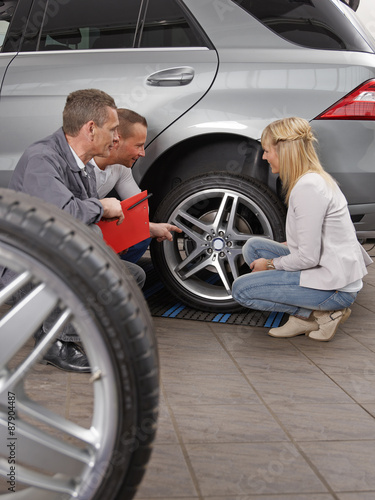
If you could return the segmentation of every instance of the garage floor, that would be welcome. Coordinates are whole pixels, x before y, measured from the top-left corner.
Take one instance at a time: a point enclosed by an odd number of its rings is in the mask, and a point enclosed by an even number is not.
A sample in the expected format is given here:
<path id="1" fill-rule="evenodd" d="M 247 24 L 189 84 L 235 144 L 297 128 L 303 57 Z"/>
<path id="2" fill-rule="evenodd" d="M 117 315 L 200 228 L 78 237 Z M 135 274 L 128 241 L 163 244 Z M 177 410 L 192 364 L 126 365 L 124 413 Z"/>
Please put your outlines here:
<path id="1" fill-rule="evenodd" d="M 330 500 L 375 500 L 375 263 L 369 269 L 365 285 L 352 309 L 352 314 L 330 343 L 320 343 L 301 335 L 290 340 L 269 338 L 266 328 L 216 324 L 170 319 L 155 318 L 161 365 L 162 396 L 157 441 L 148 469 L 136 499 L 193 500 Z"/>
<path id="2" fill-rule="evenodd" d="M 330 343 L 320 343 L 301 335 L 290 340 L 270 338 L 267 334 L 267 328 L 167 318 L 154 318 L 161 365 L 161 402 L 157 438 L 148 468 L 135 500 L 331 500 L 375 500 L 375 263 L 365 279 L 365 285 L 352 308 L 352 314 Z M 89 427 L 93 396 L 88 393 L 89 375 L 70 374 L 38 363 L 28 382 L 30 395 L 47 404 L 50 409 Z M 8 490 L 4 481 L 0 479 L 0 496 Z"/>

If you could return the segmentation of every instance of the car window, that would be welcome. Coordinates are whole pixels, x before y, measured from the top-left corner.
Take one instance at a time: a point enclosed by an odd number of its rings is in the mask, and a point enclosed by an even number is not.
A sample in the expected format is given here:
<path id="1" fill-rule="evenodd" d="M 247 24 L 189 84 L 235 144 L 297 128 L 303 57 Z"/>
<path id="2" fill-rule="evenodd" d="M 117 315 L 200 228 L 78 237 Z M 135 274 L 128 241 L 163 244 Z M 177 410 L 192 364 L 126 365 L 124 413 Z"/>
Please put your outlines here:
<path id="1" fill-rule="evenodd" d="M 8 27 L 10 23 L 7 21 L 1 20 L 0 18 L 0 48 L 2 47 L 5 37 Z"/>
<path id="2" fill-rule="evenodd" d="M 141 2 L 141 0 L 105 0 L 63 0 L 40 0 L 34 4 L 33 10 L 30 15 L 26 36 L 21 51 L 80 50 L 128 48 L 133 47 Z"/>
<path id="3" fill-rule="evenodd" d="M 11 0 L 9 1 L 0 1 L 0 50 L 2 48 L 6 34 L 8 30 L 13 14 L 17 5 L 17 0 Z"/>
<path id="4" fill-rule="evenodd" d="M 287 40 L 305 47 L 320 49 L 340 50 L 372 52 L 370 48 L 351 23 L 330 0 L 270 0 L 264 1 L 242 0 L 232 0 L 255 17 L 273 31 Z"/>
<path id="5" fill-rule="evenodd" d="M 208 46 L 195 25 L 193 20 L 189 18 L 174 0 L 155 0 L 149 2 L 143 27 L 141 37 L 140 46 L 145 48 L 160 47 L 191 47 Z"/>

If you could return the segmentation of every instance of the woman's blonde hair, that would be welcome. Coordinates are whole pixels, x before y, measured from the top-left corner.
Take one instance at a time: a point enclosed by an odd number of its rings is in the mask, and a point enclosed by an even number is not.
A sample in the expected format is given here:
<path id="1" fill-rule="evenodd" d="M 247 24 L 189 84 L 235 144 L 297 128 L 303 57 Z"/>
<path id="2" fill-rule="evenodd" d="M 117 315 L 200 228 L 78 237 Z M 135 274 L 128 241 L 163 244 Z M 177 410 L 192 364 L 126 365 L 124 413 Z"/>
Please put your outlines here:
<path id="1" fill-rule="evenodd" d="M 314 172 L 319 174 L 332 186 L 336 185 L 334 179 L 323 169 L 316 152 L 314 145 L 317 141 L 307 120 L 296 117 L 291 117 L 275 121 L 268 125 L 264 130 L 262 134 L 261 141 L 262 146 L 265 150 L 271 146 L 275 147 L 279 159 L 280 169 L 279 175 L 283 185 L 283 190 L 286 202 L 288 203 L 291 192 L 297 181 L 304 175 L 309 172 Z"/>

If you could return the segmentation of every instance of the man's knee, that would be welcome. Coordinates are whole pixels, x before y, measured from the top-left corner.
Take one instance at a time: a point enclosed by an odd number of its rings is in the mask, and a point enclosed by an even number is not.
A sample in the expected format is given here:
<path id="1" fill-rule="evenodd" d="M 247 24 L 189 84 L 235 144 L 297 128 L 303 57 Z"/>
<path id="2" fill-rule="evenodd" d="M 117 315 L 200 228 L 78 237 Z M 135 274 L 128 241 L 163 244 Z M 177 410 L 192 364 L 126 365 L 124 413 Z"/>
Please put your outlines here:
<path id="1" fill-rule="evenodd" d="M 140 288 L 143 288 L 144 285 L 146 280 L 146 274 L 144 270 L 139 266 L 136 264 L 122 260 L 121 261 L 123 264 L 132 275 L 135 280 Z"/>

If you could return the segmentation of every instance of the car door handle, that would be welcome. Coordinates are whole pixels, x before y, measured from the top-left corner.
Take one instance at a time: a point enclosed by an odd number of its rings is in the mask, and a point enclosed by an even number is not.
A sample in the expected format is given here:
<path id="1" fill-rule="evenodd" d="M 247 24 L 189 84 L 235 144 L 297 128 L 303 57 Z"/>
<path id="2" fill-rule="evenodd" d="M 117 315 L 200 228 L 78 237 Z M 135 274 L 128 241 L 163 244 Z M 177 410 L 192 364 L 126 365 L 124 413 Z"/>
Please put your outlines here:
<path id="1" fill-rule="evenodd" d="M 163 70 L 156 72 L 148 76 L 147 80 L 147 84 L 151 86 L 180 86 L 189 84 L 193 79 L 195 75 L 194 69 L 190 67 L 176 67 Z"/>

